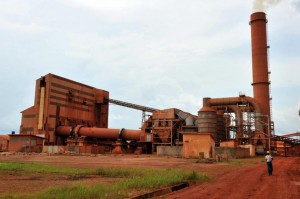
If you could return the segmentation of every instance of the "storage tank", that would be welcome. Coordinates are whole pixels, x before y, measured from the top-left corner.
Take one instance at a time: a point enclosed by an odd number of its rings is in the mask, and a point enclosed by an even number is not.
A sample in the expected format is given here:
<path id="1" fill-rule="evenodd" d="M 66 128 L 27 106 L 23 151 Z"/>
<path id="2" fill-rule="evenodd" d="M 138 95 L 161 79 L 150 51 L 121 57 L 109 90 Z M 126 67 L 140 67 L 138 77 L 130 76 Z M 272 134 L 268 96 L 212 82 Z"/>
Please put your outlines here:
<path id="1" fill-rule="evenodd" d="M 207 100 L 210 98 L 203 98 L 203 106 L 198 112 L 198 132 L 201 133 L 210 133 L 215 138 L 217 138 L 217 115 L 216 110 L 212 108 L 207 106 Z"/>

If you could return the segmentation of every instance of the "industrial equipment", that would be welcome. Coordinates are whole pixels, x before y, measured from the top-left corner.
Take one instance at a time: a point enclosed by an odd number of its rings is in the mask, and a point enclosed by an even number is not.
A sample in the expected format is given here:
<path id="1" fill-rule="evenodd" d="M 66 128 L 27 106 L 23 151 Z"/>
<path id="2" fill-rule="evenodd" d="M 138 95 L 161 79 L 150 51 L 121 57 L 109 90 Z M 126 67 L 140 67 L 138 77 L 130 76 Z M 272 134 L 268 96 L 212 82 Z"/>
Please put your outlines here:
<path id="1" fill-rule="evenodd" d="M 206 152 L 211 156 L 214 146 L 218 146 L 221 142 L 234 139 L 238 145 L 250 144 L 255 146 L 257 153 L 260 153 L 267 149 L 271 149 L 271 136 L 274 131 L 270 103 L 270 86 L 268 62 L 268 48 L 266 30 L 266 14 L 262 12 L 257 12 L 252 14 L 250 18 L 252 46 L 253 98 L 242 94 L 236 97 L 214 98 L 203 98 L 203 106 L 198 112 L 197 116 L 175 108 L 160 110 L 109 98 L 109 92 L 86 85 L 52 74 L 48 74 L 36 80 L 35 99 L 34 106 L 22 111 L 22 120 L 20 128 L 20 135 L 32 135 L 44 137 L 44 145 L 66 145 L 66 150 L 84 153 L 102 153 L 106 152 L 123 153 L 155 153 L 158 146 L 182 146 L 186 143 L 190 142 L 190 146 L 197 146 L 200 142 L 191 143 L 195 139 L 207 139 L 209 143 Z M 143 111 L 143 122 L 140 130 L 120 129 L 108 129 L 108 120 L 109 102 L 115 104 Z M 153 113 L 147 118 L 145 112 Z M 190 136 L 186 139 L 182 139 L 185 135 Z"/>

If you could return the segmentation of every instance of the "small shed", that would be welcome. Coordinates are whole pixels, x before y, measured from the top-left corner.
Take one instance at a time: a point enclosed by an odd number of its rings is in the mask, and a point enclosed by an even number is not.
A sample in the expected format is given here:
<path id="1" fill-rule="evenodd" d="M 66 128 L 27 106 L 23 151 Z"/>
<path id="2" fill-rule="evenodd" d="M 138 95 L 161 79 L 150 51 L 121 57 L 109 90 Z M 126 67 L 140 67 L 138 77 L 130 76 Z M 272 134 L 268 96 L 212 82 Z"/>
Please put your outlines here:
<path id="1" fill-rule="evenodd" d="M 18 134 L 11 134 L 10 137 L 9 151 L 14 152 L 34 152 L 38 153 L 42 152 L 43 147 L 43 143 L 45 138 L 38 136 L 34 135 Z"/>
<path id="2" fill-rule="evenodd" d="M 214 153 L 215 143 L 215 141 L 213 137 L 210 133 L 183 133 L 183 151 L 182 153 L 184 158 L 200 158 L 198 157 L 207 158 L 212 158 Z"/>

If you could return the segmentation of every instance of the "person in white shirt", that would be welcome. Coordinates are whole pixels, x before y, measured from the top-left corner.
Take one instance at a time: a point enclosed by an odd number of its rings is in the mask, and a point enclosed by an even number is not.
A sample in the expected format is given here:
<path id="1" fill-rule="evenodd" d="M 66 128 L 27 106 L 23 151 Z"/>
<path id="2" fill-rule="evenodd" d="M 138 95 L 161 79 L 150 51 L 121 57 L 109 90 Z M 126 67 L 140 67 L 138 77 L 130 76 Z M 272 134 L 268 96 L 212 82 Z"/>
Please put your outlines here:
<path id="1" fill-rule="evenodd" d="M 269 176 L 272 175 L 273 169 L 272 163 L 273 157 L 271 156 L 269 151 L 267 151 L 267 155 L 265 157 L 267 165 L 268 174 Z"/>

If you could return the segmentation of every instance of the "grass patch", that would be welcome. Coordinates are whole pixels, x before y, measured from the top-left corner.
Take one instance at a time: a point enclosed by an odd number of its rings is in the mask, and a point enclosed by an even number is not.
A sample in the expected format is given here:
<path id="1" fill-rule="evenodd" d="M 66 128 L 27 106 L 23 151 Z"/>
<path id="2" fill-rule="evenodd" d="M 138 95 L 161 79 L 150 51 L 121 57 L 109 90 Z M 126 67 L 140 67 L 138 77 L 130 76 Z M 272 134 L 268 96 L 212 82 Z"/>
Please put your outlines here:
<path id="1" fill-rule="evenodd" d="M 55 173 L 74 174 L 89 174 L 89 171 L 85 169 L 62 168 L 56 167 L 50 164 L 37 162 L 4 162 L 0 163 L 0 171 L 21 171 L 30 172 L 49 173 Z"/>
<path id="2" fill-rule="evenodd" d="M 241 161 L 233 161 L 229 162 L 229 165 L 232 166 L 239 167 L 240 166 L 251 165 L 258 164 L 256 162 L 248 161 L 247 162 Z"/>
<path id="3" fill-rule="evenodd" d="M 50 187 L 46 190 L 36 193 L 24 195 L 13 195 L 7 194 L 0 196 L 0 198 L 43 198 L 47 199 L 54 198 L 122 198 L 130 196 L 130 192 L 155 190 L 156 189 L 169 186 L 187 181 L 198 183 L 206 182 L 210 180 L 207 175 L 193 171 L 189 171 L 174 169 L 164 169 L 142 168 L 108 168 L 86 169 L 60 168 L 56 167 L 53 165 L 45 163 L 31 162 L 5 162 L 0 164 L 0 171 L 25 171 L 29 175 L 34 176 L 37 172 L 47 174 L 52 174 L 56 173 L 72 175 L 74 174 L 87 176 L 90 175 L 98 175 L 113 178 L 123 178 L 111 185 L 101 185 L 87 186 L 83 184 L 75 183 L 61 187 Z"/>

